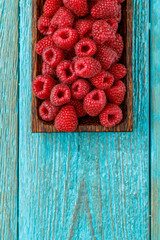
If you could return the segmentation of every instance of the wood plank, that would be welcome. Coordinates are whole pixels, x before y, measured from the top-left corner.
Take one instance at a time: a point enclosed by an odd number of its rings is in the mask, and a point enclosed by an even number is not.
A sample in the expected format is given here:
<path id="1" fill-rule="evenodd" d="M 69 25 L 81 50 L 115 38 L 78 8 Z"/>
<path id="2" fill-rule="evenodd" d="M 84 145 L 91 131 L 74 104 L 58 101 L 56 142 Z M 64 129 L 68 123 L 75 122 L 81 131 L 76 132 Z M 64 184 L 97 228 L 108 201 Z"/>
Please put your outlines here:
<path id="1" fill-rule="evenodd" d="M 2 0 L 0 3 L 0 74 L 0 119 L 0 185 L 0 239 L 11 240 L 17 239 L 17 155 L 18 147 L 17 149 L 18 125 L 18 101 L 17 97 L 18 81 L 18 17 L 18 0 Z"/>
<path id="2" fill-rule="evenodd" d="M 160 2 L 157 0 L 152 0 L 151 3 L 151 60 L 151 239 L 160 239 L 160 106 L 159 108 L 160 102 L 160 67 L 159 63 L 160 49 L 160 20 L 159 16 L 160 6 Z"/>
<path id="3" fill-rule="evenodd" d="M 31 134 L 31 114 L 30 110 L 31 102 L 31 14 L 31 0 L 26 0 L 25 2 L 21 1 L 20 6 L 20 94 L 20 162 L 19 166 L 20 170 L 20 204 L 19 229 L 20 239 L 24 238 L 29 239 L 78 239 L 88 240 L 93 239 L 149 239 L 149 76 L 148 55 L 149 43 L 149 35 L 148 26 L 149 16 L 148 11 L 149 9 L 148 0 L 133 0 L 134 16 L 133 27 L 134 31 L 133 51 L 134 85 L 134 133 L 77 133 Z"/>
<path id="4" fill-rule="evenodd" d="M 86 116 L 79 119 L 79 124 L 75 132 L 133 132 L 133 89 L 132 66 L 132 22 L 132 0 L 128 0 L 122 3 L 122 21 L 120 22 L 118 32 L 122 35 L 124 42 L 124 49 L 123 54 L 119 62 L 122 63 L 127 67 L 128 71 L 127 76 L 122 80 L 125 84 L 127 89 L 127 93 L 124 101 L 121 106 L 124 116 L 122 122 L 116 126 L 108 128 L 101 125 L 98 117 L 94 117 Z M 32 80 L 36 78 L 36 76 L 42 74 L 42 57 L 36 54 L 36 43 L 44 37 L 37 29 L 37 23 L 39 18 L 43 12 L 43 8 L 44 0 L 32 0 Z M 52 123 L 46 122 L 42 120 L 39 116 L 38 109 L 42 101 L 36 97 L 32 90 L 32 101 L 31 106 L 32 110 L 31 117 L 31 122 L 32 132 L 58 132 Z"/>

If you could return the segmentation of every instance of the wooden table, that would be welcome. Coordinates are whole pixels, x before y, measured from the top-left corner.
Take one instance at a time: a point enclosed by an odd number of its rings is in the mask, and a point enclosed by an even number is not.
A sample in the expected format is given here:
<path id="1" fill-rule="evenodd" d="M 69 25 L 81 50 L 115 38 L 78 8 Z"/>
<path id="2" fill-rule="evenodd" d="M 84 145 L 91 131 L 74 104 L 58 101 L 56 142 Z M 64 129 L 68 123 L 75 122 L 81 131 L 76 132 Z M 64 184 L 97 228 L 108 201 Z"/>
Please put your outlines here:
<path id="1" fill-rule="evenodd" d="M 134 87 L 134 133 L 95 133 L 31 134 L 31 0 L 1 0 L 0 5 L 0 87 L 1 91 L 0 106 L 0 136 L 1 144 L 0 153 L 1 157 L 0 170 L 0 240 L 12 240 L 16 239 L 29 240 L 53 239 L 58 240 L 81 240 L 100 239 L 109 240 L 115 239 L 126 240 L 145 240 L 150 238 L 156 240 L 160 239 L 160 60 L 160 4 L 159 0 L 142 0 L 133 0 L 133 27 L 134 31 L 133 38 L 133 65 Z"/>

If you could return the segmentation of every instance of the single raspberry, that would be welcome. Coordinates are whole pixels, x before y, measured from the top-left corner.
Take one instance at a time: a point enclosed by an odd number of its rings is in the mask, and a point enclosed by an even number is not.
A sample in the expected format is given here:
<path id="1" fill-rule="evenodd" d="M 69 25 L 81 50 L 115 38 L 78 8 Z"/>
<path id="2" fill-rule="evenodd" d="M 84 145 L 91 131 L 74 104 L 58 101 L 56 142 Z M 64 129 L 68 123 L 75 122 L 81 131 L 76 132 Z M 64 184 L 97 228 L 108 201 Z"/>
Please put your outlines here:
<path id="1" fill-rule="evenodd" d="M 54 87 L 56 83 L 54 79 L 49 76 L 46 76 L 40 75 L 36 77 L 33 82 L 32 85 L 33 90 L 36 96 L 40 99 L 48 99 L 50 96 L 51 91 L 53 87 Z"/>
<path id="2" fill-rule="evenodd" d="M 96 75 L 95 77 L 91 78 L 90 77 L 90 82 L 97 88 L 101 89 L 105 89 L 104 90 L 111 87 L 112 86 L 114 82 L 114 78 L 112 74 L 106 71 L 102 71 L 102 72 Z"/>
<path id="3" fill-rule="evenodd" d="M 62 0 L 46 0 L 44 6 L 44 10 L 43 8 L 45 16 L 50 17 L 52 17 L 62 5 L 62 3 L 63 5 Z"/>
<path id="4" fill-rule="evenodd" d="M 90 83 L 87 81 L 83 79 L 79 79 L 77 80 L 72 84 L 71 91 L 72 97 L 76 99 L 83 99 L 89 92 L 91 88 Z"/>
<path id="5" fill-rule="evenodd" d="M 80 39 L 81 39 L 85 37 L 91 37 L 92 35 L 92 28 L 93 22 L 90 20 L 83 19 L 79 19 L 75 24 L 75 28 L 78 34 Z"/>
<path id="6" fill-rule="evenodd" d="M 108 70 L 111 66 L 114 63 L 118 60 L 118 56 L 116 52 L 110 48 L 104 45 L 99 45 L 98 47 L 97 45 L 97 50 L 96 57 L 100 62 L 104 70 Z"/>
<path id="7" fill-rule="evenodd" d="M 106 96 L 103 90 L 97 89 L 94 90 L 87 94 L 85 98 L 84 99 L 84 108 L 85 110 L 89 115 L 95 117 L 93 116 L 98 116 L 101 111 L 102 111 L 105 106 L 106 102 Z"/>
<path id="8" fill-rule="evenodd" d="M 116 81 L 125 77 L 127 73 L 127 71 L 126 67 L 122 64 L 113 64 L 109 70 L 109 71 L 114 77 L 115 81 Z"/>
<path id="9" fill-rule="evenodd" d="M 117 104 L 115 105 L 120 105 L 124 100 L 125 95 L 126 91 L 126 87 L 124 83 L 121 81 L 116 81 L 111 88 L 107 89 L 106 92 L 107 99 L 112 103 Z"/>
<path id="10" fill-rule="evenodd" d="M 113 0 L 101 0 L 103 1 L 98 1 L 96 5 L 91 9 L 91 15 L 95 18 L 105 18 L 114 17 L 118 15 L 118 5 L 117 1 Z"/>
<path id="11" fill-rule="evenodd" d="M 87 0 L 63 0 L 64 5 L 71 10 L 78 16 L 84 16 L 88 14 L 88 7 Z"/>
<path id="12" fill-rule="evenodd" d="M 74 16 L 72 12 L 68 9 L 66 7 L 63 7 L 59 8 L 59 9 L 53 17 L 51 23 L 51 25 L 55 28 L 59 28 L 72 27 L 74 20 Z"/>
<path id="13" fill-rule="evenodd" d="M 115 33 L 110 25 L 104 20 L 99 20 L 95 22 L 94 23 L 92 27 L 92 34 L 95 41 L 100 44 L 106 42 L 104 41 L 113 40 L 115 39 Z"/>
<path id="14" fill-rule="evenodd" d="M 51 26 L 51 18 L 47 17 L 44 15 L 43 15 L 39 18 L 38 23 L 38 29 L 42 34 L 47 35 L 52 35 L 55 31 L 56 29 L 55 28 Z"/>
<path id="15" fill-rule="evenodd" d="M 55 126 L 57 130 L 65 132 L 71 132 L 75 131 L 78 125 L 78 121 L 75 109 L 72 105 L 65 105 L 67 106 L 63 106 L 60 111 L 57 115 L 55 119 Z"/>
<path id="16" fill-rule="evenodd" d="M 56 116 L 59 111 L 59 107 L 57 107 L 51 104 L 52 103 L 48 100 L 47 100 L 43 101 L 43 102 L 39 108 L 39 114 L 42 120 L 46 121 L 50 121 L 54 120 Z"/>
<path id="17" fill-rule="evenodd" d="M 60 106 L 65 104 L 69 102 L 71 98 L 71 94 L 70 89 L 67 85 L 63 84 L 58 84 L 52 89 L 51 93 L 50 98 L 51 103 L 56 106 Z"/>
<path id="18" fill-rule="evenodd" d="M 54 41 L 56 45 L 60 48 L 65 50 L 69 50 L 74 46 L 78 39 L 78 34 L 76 30 L 68 27 L 69 28 L 65 28 L 59 29 L 54 33 L 53 38 Z"/>
<path id="19" fill-rule="evenodd" d="M 117 52 L 119 58 L 121 57 L 123 52 L 124 46 L 123 40 L 121 35 L 120 34 L 116 34 L 116 38 L 114 40 L 108 41 L 105 43 L 106 46 L 112 49 Z"/>
<path id="20" fill-rule="evenodd" d="M 39 41 L 38 42 L 36 45 L 36 50 L 37 54 L 42 55 L 43 52 L 45 48 L 49 47 L 50 46 L 54 46 L 55 45 L 53 40 L 51 36 L 47 36 L 43 38 Z"/>
<path id="21" fill-rule="evenodd" d="M 119 106 L 118 106 L 114 104 L 108 103 L 101 113 L 100 114 L 99 116 L 100 122 L 103 126 L 108 127 L 113 127 L 121 122 L 123 118 L 123 114 L 122 111 Z"/>
<path id="22" fill-rule="evenodd" d="M 83 117 L 87 114 L 85 110 L 84 109 L 83 105 L 83 101 L 75 99 L 71 99 L 70 104 L 73 105 L 76 111 L 77 116 L 78 118 Z"/>
<path id="23" fill-rule="evenodd" d="M 77 76 L 75 72 L 73 63 L 72 62 L 68 60 L 65 60 L 61 62 L 57 67 L 57 75 L 61 82 L 66 84 L 70 84 L 74 82 L 77 78 Z"/>
<path id="24" fill-rule="evenodd" d="M 92 40 L 87 38 L 84 38 L 80 40 L 75 46 L 75 52 L 77 56 L 82 57 L 89 57 L 93 56 L 96 52 L 96 45 Z"/>
<path id="25" fill-rule="evenodd" d="M 78 76 L 85 78 L 89 78 L 93 77 L 99 73 L 101 72 L 101 66 L 100 62 L 95 59 L 91 57 L 82 57 L 84 58 L 80 58 L 76 59 L 75 64 L 75 71 Z"/>
<path id="26" fill-rule="evenodd" d="M 51 46 L 47 48 L 43 51 L 42 57 L 44 62 L 45 62 L 49 65 L 54 68 L 55 67 L 63 60 L 64 56 L 64 54 L 62 50 L 56 47 L 52 46 Z"/>
<path id="27" fill-rule="evenodd" d="M 118 23 L 115 19 L 111 18 L 107 18 L 109 19 L 105 19 L 105 20 L 112 28 L 115 33 L 117 32 L 118 28 Z"/>
<path id="28" fill-rule="evenodd" d="M 43 62 L 42 67 L 42 75 L 48 75 L 52 77 L 54 77 L 56 74 L 55 68 L 53 68 L 49 65 L 47 63 Z"/>

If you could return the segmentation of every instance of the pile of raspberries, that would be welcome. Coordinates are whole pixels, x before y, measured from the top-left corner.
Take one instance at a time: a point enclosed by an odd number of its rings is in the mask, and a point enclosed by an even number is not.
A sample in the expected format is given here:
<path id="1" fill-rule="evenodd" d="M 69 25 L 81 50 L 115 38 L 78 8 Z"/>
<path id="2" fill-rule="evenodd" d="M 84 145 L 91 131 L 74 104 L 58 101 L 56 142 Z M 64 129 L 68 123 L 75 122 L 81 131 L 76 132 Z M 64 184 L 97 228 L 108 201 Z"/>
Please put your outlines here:
<path id="1" fill-rule="evenodd" d="M 38 30 L 45 36 L 37 43 L 36 48 L 37 54 L 41 55 L 43 60 L 42 69 L 42 75 L 37 76 L 33 82 L 33 91 L 37 98 L 44 100 L 39 108 L 39 115 L 42 120 L 47 121 L 54 121 L 55 128 L 60 131 L 69 132 L 76 131 L 78 124 L 78 119 L 87 115 L 94 117 L 99 116 L 100 125 L 107 127 L 112 127 L 120 123 L 124 117 L 120 106 L 124 100 L 126 92 L 126 87 L 122 80 L 125 76 L 127 72 L 126 67 L 118 62 L 122 55 L 124 46 L 123 40 L 120 34 L 117 33 L 118 25 L 121 20 L 121 3 L 125 0 L 46 0 L 43 9 L 43 14 L 38 21 Z"/>

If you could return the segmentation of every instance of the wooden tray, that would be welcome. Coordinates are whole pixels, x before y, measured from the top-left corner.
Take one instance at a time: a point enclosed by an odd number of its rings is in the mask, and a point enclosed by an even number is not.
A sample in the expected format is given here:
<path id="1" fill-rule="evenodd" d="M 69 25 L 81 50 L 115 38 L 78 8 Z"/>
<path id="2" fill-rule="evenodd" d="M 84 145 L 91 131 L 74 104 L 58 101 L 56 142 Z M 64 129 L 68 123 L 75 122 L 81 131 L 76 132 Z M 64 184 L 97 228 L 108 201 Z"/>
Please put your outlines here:
<path id="1" fill-rule="evenodd" d="M 127 87 L 127 93 L 124 102 L 121 107 L 123 111 L 124 116 L 123 120 L 120 124 L 116 126 L 111 128 L 107 128 L 100 125 L 98 118 L 92 118 L 88 116 L 83 118 L 79 120 L 79 125 L 76 132 L 129 132 L 133 131 L 133 93 L 132 70 L 132 0 L 126 0 L 122 5 L 122 20 L 119 26 L 119 32 L 123 37 L 125 45 L 124 52 L 120 62 L 126 65 L 127 69 L 128 69 L 128 73 L 124 81 Z M 41 69 L 42 61 L 41 56 L 37 56 L 35 49 L 37 41 L 43 37 L 37 29 L 37 21 L 42 13 L 43 5 L 45 0 L 32 0 L 32 81 L 37 75 L 41 74 Z M 41 100 L 37 99 L 34 95 L 32 90 L 32 103 L 31 124 L 32 132 L 57 132 L 57 131 L 52 123 L 47 123 L 41 120 L 38 115 L 38 108 L 41 103 Z"/>

